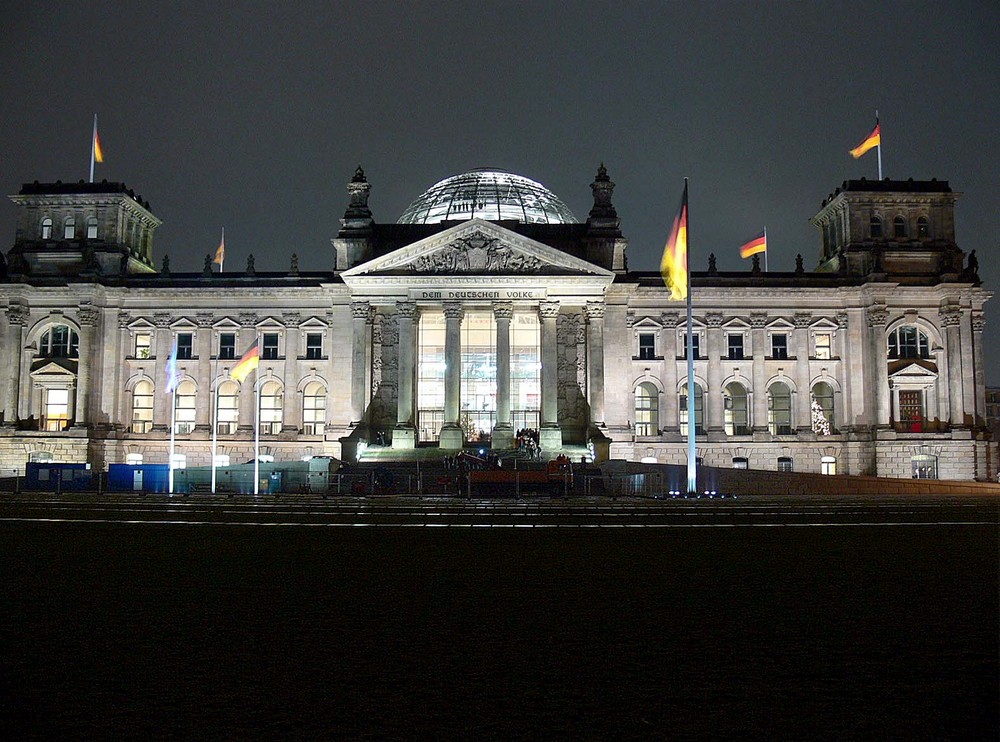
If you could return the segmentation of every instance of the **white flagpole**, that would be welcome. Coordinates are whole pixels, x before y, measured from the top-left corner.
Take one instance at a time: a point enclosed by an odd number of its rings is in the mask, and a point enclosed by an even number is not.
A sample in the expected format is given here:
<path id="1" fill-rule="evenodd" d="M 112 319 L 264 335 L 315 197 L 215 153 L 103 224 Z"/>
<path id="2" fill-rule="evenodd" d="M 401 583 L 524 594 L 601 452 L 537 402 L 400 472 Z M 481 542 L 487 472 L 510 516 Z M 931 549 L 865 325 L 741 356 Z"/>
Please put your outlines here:
<path id="1" fill-rule="evenodd" d="M 211 491 L 213 495 L 216 491 L 217 475 L 216 469 L 217 449 L 218 409 L 218 397 L 219 381 L 217 373 L 217 358 L 213 375 L 213 379 L 215 387 L 213 394 L 212 433 L 212 449 L 211 454 L 212 458 L 211 483 Z"/>
<path id="2" fill-rule="evenodd" d="M 89 181 L 93 184 L 94 177 L 95 155 L 95 146 L 97 138 L 97 115 L 95 112 L 94 119 L 90 158 L 90 176 Z"/>
<path id="3" fill-rule="evenodd" d="M 766 233 L 766 224 L 763 229 L 763 232 L 765 244 L 765 249 L 764 253 L 765 257 L 765 272 L 769 271 L 768 270 L 768 264 L 767 257 L 768 247 Z"/>
<path id="4" fill-rule="evenodd" d="M 696 450 L 695 437 L 694 369 L 693 344 L 693 320 L 691 274 L 690 268 L 691 264 L 690 215 L 688 199 L 688 179 L 685 177 L 684 205 L 686 213 L 686 251 L 687 311 L 687 339 L 686 343 L 687 369 L 688 450 L 687 473 L 687 490 L 689 495 L 697 492 Z"/>
<path id="5" fill-rule="evenodd" d="M 175 445 L 175 426 L 176 404 L 176 386 L 175 384 L 171 394 L 171 418 L 170 429 L 169 452 L 168 485 L 168 494 L 174 494 L 174 467 Z"/>
<path id="6" fill-rule="evenodd" d="M 222 248 L 222 252 L 220 260 L 220 272 L 221 274 L 224 270 L 225 247 L 224 226 L 222 229 L 222 238 L 221 242 Z"/>
<path id="7" fill-rule="evenodd" d="M 876 149 L 877 149 L 878 163 L 878 176 L 880 182 L 883 178 L 882 164 L 881 151 L 881 130 L 879 133 L 879 144 Z M 876 116 L 877 125 L 880 127 L 879 117 L 877 109 L 875 110 Z"/>
<path id="8" fill-rule="evenodd" d="M 255 427 L 254 450 L 254 495 L 259 495 L 259 473 L 260 469 L 259 462 L 260 407 L 259 383 L 260 377 L 259 373 L 255 372 L 254 390 L 255 400 Z"/>

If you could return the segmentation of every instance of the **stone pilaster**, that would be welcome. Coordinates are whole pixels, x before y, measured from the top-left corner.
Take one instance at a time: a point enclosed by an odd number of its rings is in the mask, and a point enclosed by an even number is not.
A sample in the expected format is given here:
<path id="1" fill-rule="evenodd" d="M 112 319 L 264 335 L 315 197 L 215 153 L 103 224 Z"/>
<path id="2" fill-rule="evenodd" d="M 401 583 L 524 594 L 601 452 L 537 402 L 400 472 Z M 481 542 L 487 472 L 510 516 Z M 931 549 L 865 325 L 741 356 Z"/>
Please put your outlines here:
<path id="1" fill-rule="evenodd" d="M 985 374 L 983 350 L 983 334 L 986 322 L 984 312 L 973 312 L 971 318 L 971 329 L 973 333 L 973 351 L 976 422 L 977 426 L 986 426 L 985 387 Z"/>
<path id="2" fill-rule="evenodd" d="M 351 302 L 352 328 L 351 385 L 351 422 L 352 426 L 360 425 L 363 421 L 367 403 L 367 383 L 366 379 L 367 371 L 367 349 L 371 319 L 371 308 L 369 302 L 363 301 Z"/>
<path id="3" fill-rule="evenodd" d="M 169 430 L 171 415 L 170 403 L 172 398 L 166 391 L 166 365 L 171 352 L 173 339 L 170 327 L 172 316 L 168 313 L 155 313 L 153 319 L 155 328 L 154 399 L 153 429 L 165 432 Z"/>
<path id="4" fill-rule="evenodd" d="M 766 326 L 767 322 L 767 315 L 762 313 L 752 313 L 750 317 L 752 357 L 752 426 L 753 434 L 757 437 L 764 437 L 768 430 L 767 419 L 767 407 L 766 372 L 765 359 L 768 354 Z"/>
<path id="5" fill-rule="evenodd" d="M 722 330 L 723 314 L 715 312 L 708 312 L 705 317 L 706 326 L 707 364 L 707 382 L 708 388 L 705 392 L 704 397 L 708 427 L 707 432 L 710 441 L 715 440 L 724 440 L 725 433 L 724 412 L 722 389 L 722 367 L 721 360 L 723 347 L 722 338 Z"/>
<path id="6" fill-rule="evenodd" d="M 962 427 L 966 425 L 963 392 L 963 381 L 961 327 L 961 312 L 956 308 L 946 308 L 939 311 L 940 323 L 944 329 L 945 335 L 949 395 L 950 405 L 950 422 L 952 427 Z"/>
<path id="7" fill-rule="evenodd" d="M 661 314 L 661 319 L 663 326 L 661 336 L 663 347 L 662 354 L 664 358 L 664 392 L 661 396 L 659 412 L 659 426 L 666 435 L 679 434 L 679 419 L 677 385 L 678 374 L 677 365 L 677 325 L 680 317 L 676 311 Z"/>
<path id="8" fill-rule="evenodd" d="M 416 432 L 414 424 L 414 395 L 416 336 L 417 305 L 414 301 L 397 302 L 396 313 L 398 321 L 397 369 L 397 419 L 392 438 L 392 446 L 396 449 L 413 449 L 416 445 Z"/>
<path id="9" fill-rule="evenodd" d="M 587 331 L 586 337 L 587 345 L 587 376 L 591 426 L 600 428 L 604 427 L 605 390 L 604 351 L 604 326 L 605 306 L 603 301 L 588 301 L 586 305 Z"/>
<path id="10" fill-rule="evenodd" d="M 872 422 L 875 427 L 888 427 L 890 423 L 890 402 L 888 378 L 886 326 L 888 319 L 888 313 L 884 306 L 878 305 L 867 309 L 867 318 L 871 339 L 871 353 L 875 369 L 875 415 Z"/>
<path id="11" fill-rule="evenodd" d="M 497 413 L 496 424 L 492 433 L 492 447 L 497 448 L 510 448 L 513 444 L 513 428 L 511 420 L 511 397 L 510 336 L 513 307 L 512 302 L 494 302 L 493 310 L 497 328 L 496 352 L 497 384 Z"/>
<path id="12" fill-rule="evenodd" d="M 100 311 L 89 304 L 82 304 L 78 309 L 77 316 L 81 327 L 80 342 L 78 353 L 78 366 L 76 386 L 75 417 L 73 425 L 86 428 L 89 424 L 91 401 L 93 396 L 92 383 L 92 366 L 95 354 L 95 340 L 97 332 L 97 327 L 100 317 Z"/>
<path id="13" fill-rule="evenodd" d="M 459 418 L 461 407 L 461 324 L 465 313 L 461 302 L 445 302 L 443 308 L 445 319 L 445 421 L 440 433 L 440 447 L 444 449 L 460 449 L 464 443 L 464 432 L 461 427 Z"/>
<path id="14" fill-rule="evenodd" d="M 213 328 L 214 316 L 209 312 L 200 312 L 196 314 L 197 334 L 197 353 L 198 359 L 197 368 L 198 400 L 195 416 L 195 427 L 210 434 L 212 409 L 214 402 L 212 374 L 212 362 Z"/>
<path id="15" fill-rule="evenodd" d="M 298 359 L 299 355 L 301 315 L 297 312 L 287 312 L 282 314 L 282 321 L 285 327 L 284 337 L 285 353 L 283 382 L 284 386 L 282 426 L 282 432 L 299 432 L 301 428 L 302 398 L 297 389 L 299 378 L 299 366 Z"/>
<path id="16" fill-rule="evenodd" d="M 795 422 L 798 435 L 812 433 L 811 408 L 810 368 L 809 359 L 810 355 L 809 330 L 812 320 L 811 314 L 799 312 L 794 315 L 794 324 L 795 352 L 796 356 L 795 377 L 796 386 L 798 390 L 795 402 Z"/>
<path id="17" fill-rule="evenodd" d="M 15 424 L 18 417 L 18 402 L 21 367 L 22 348 L 24 347 L 23 336 L 29 317 L 29 310 L 27 306 L 12 304 L 6 308 L 7 328 L 5 343 L 5 359 L 2 365 L 4 398 L 2 407 L 4 426 L 11 426 Z"/>
<path id="18" fill-rule="evenodd" d="M 542 301 L 538 304 L 541 323 L 541 418 L 540 445 L 544 452 L 562 448 L 561 430 L 558 423 L 558 375 L 557 320 L 560 309 L 559 301 Z"/>
<path id="19" fill-rule="evenodd" d="M 251 373 L 240 383 L 239 398 L 239 413 L 238 430 L 245 434 L 253 435 L 256 416 L 255 403 L 255 386 L 259 377 L 260 367 L 258 370 Z M 237 360 L 233 362 L 234 366 L 252 343 L 259 339 L 259 334 L 257 329 L 258 315 L 253 312 L 242 312 L 237 316 L 240 325 L 239 336 L 239 344 L 237 348 Z"/>

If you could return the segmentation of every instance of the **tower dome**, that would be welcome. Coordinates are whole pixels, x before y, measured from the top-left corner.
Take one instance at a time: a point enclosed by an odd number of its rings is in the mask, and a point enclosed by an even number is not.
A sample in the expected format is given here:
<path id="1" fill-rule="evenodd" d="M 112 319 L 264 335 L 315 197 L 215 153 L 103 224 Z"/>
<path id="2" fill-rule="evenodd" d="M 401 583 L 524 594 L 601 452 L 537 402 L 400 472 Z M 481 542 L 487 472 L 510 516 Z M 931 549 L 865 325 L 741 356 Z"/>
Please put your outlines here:
<path id="1" fill-rule="evenodd" d="M 525 223 L 565 224 L 578 222 L 569 208 L 552 192 L 540 183 L 519 175 L 495 168 L 482 168 L 446 178 L 432 186 L 413 201 L 398 220 L 399 224 L 428 224 L 476 218 L 488 220 L 514 220 Z"/>

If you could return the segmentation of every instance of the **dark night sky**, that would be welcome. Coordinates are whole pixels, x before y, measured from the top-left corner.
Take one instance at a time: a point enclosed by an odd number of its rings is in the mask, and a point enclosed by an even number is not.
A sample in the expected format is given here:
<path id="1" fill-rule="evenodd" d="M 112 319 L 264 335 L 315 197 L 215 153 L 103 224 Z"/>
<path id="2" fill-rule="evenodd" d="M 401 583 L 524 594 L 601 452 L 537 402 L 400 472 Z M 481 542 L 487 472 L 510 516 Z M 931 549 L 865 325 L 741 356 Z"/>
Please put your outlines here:
<path id="1" fill-rule="evenodd" d="M 615 200 L 630 247 L 630 268 L 655 269 L 686 176 L 690 177 L 693 267 L 701 271 L 714 251 L 721 270 L 747 269 L 736 248 L 767 224 L 770 268 L 790 271 L 799 252 L 811 268 L 818 257 L 819 236 L 808 222 L 826 195 L 847 178 L 877 177 L 875 152 L 855 161 L 846 153 L 870 131 L 878 107 L 883 126 L 885 176 L 947 179 L 963 196 L 957 206 L 958 244 L 977 251 L 986 287 L 1000 286 L 996 221 L 1000 194 L 1000 147 L 995 140 L 1000 108 L 1000 6 L 992 2 L 608 3 L 579 2 L 241 3 L 238 11 L 213 3 L 99 3 L 91 2 L 28 3 L 5 9 L 0 38 L 0 179 L 8 195 L 25 182 L 87 178 L 92 115 L 98 112 L 105 159 L 95 178 L 122 181 L 146 198 L 163 223 L 154 242 L 157 258 L 169 252 L 174 271 L 198 271 L 226 228 L 228 269 L 241 268 L 252 251 L 258 270 L 284 270 L 296 251 L 303 270 L 332 268 L 330 245 L 347 202 L 345 184 L 360 162 L 373 186 L 371 205 L 378 221 L 394 222 L 413 198 L 441 178 L 480 166 L 498 166 L 538 180 L 558 194 L 581 219 L 591 207 L 590 183 L 602 159 L 617 184 Z M 0 205 L 0 245 L 13 244 L 15 208 L 9 201 Z M 1000 346 L 988 353 L 988 382 L 1000 384 Z M 1000 298 L 989 305 L 987 337 L 995 336 L 1000 320 Z"/>

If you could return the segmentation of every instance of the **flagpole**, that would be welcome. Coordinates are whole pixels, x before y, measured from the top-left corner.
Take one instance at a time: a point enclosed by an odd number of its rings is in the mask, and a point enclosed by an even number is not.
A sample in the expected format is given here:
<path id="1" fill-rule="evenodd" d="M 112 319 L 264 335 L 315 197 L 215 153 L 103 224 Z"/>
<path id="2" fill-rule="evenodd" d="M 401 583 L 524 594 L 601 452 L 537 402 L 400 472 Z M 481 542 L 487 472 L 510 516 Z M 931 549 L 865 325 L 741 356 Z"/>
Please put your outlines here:
<path id="1" fill-rule="evenodd" d="M 255 402 L 255 428 L 254 451 L 254 495 L 259 495 L 259 462 L 260 407 L 259 385 L 260 377 L 259 372 L 255 374 L 254 388 Z"/>
<path id="2" fill-rule="evenodd" d="M 878 168 L 878 176 L 880 182 L 883 178 L 882 164 L 881 151 L 881 131 L 879 127 L 879 145 L 877 146 Z M 880 126 L 878 111 L 876 108 L 876 120 L 877 126 L 881 127 Z"/>
<path id="3" fill-rule="evenodd" d="M 225 252 L 224 243 L 225 245 L 224 238 L 224 226 L 222 229 L 222 243 L 223 249 L 220 258 L 220 273 L 224 272 L 224 262 Z"/>
<path id="4" fill-rule="evenodd" d="M 216 462 L 217 456 L 217 438 L 218 416 L 218 399 L 219 381 L 217 373 L 217 368 L 218 362 L 216 358 L 215 366 L 213 373 L 213 380 L 215 388 L 213 394 L 212 434 L 212 449 L 211 454 L 212 458 L 211 483 L 211 492 L 215 495 L 217 480 Z"/>
<path id="5" fill-rule="evenodd" d="M 168 494 L 174 494 L 174 467 L 175 445 L 175 426 L 176 404 L 176 383 L 171 393 L 171 418 L 170 429 L 169 452 L 168 487 Z"/>
<path id="6" fill-rule="evenodd" d="M 768 272 L 768 264 L 767 255 L 768 247 L 766 233 L 766 226 L 765 224 L 763 231 L 765 246 L 764 254 L 765 256 L 764 261 L 765 259 L 765 272 Z"/>
<path id="7" fill-rule="evenodd" d="M 693 317 L 691 283 L 691 262 L 690 213 L 688 199 L 688 178 L 685 177 L 684 202 L 684 207 L 686 215 L 686 256 L 687 268 L 686 272 L 687 290 L 687 338 L 686 342 L 687 372 L 688 450 L 687 473 L 687 491 L 689 495 L 697 493 L 696 451 L 695 438 L 694 370 L 693 345 Z"/>
<path id="8" fill-rule="evenodd" d="M 95 155 L 95 146 L 97 134 L 97 115 L 95 112 L 94 119 L 91 147 L 90 160 L 90 173 L 89 182 L 93 183 L 94 177 Z"/>

